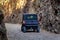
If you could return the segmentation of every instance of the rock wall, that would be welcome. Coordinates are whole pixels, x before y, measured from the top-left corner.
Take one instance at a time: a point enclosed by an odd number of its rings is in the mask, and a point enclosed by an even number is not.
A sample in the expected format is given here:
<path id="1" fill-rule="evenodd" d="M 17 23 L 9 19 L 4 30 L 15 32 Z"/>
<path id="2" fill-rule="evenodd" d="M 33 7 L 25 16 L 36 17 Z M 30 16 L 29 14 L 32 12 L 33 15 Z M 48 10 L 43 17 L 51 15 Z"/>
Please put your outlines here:
<path id="1" fill-rule="evenodd" d="M 58 4 L 60 4 L 54 0 L 34 0 L 32 3 L 31 0 L 26 0 L 27 2 L 23 9 L 20 10 L 20 9 L 16 10 L 10 16 L 9 15 L 5 17 L 5 20 L 6 22 L 10 22 L 10 23 L 21 23 L 22 22 L 22 15 L 23 13 L 35 13 L 38 14 L 39 17 L 39 23 L 40 23 L 41 28 L 45 29 L 46 30 L 51 32 L 54 32 L 54 33 L 60 33 L 60 13 L 59 12 L 60 12 L 60 9 L 59 6 L 57 7 Z M 19 10 L 19 11 L 18 11 Z M 17 11 L 17 12 L 16 12 Z"/>
<path id="2" fill-rule="evenodd" d="M 42 0 L 44 1 L 41 0 L 40 3 L 40 9 L 41 7 L 40 11 L 42 14 L 41 24 L 40 24 L 42 28 L 46 29 L 48 31 L 56 33 L 60 33 L 60 6 L 58 2 L 60 1 L 56 0 Z"/>

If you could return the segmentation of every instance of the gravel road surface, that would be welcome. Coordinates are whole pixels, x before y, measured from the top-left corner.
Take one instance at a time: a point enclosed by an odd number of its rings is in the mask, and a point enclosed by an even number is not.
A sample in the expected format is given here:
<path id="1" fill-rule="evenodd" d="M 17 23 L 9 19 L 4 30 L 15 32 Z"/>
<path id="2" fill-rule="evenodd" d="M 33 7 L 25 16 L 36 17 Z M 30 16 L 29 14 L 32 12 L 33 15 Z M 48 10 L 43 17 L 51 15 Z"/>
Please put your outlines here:
<path id="1" fill-rule="evenodd" d="M 14 24 L 6 23 L 5 26 L 6 24 L 7 34 L 8 40 L 60 40 L 60 34 L 56 34 L 52 33 L 42 30 L 40 30 L 40 33 L 34 32 L 29 32 L 25 33 L 21 32 L 21 24 Z"/>

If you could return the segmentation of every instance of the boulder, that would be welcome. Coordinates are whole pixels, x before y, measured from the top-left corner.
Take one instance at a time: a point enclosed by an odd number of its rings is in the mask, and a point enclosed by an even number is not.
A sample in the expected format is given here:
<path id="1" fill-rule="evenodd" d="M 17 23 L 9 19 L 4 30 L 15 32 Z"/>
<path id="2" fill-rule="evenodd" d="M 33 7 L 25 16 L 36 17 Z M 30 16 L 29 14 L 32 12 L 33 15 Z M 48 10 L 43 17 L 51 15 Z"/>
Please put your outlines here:
<path id="1" fill-rule="evenodd" d="M 7 35 L 5 24 L 3 20 L 4 18 L 3 12 L 0 10 L 0 40 L 7 40 L 7 36 L 6 33 Z"/>

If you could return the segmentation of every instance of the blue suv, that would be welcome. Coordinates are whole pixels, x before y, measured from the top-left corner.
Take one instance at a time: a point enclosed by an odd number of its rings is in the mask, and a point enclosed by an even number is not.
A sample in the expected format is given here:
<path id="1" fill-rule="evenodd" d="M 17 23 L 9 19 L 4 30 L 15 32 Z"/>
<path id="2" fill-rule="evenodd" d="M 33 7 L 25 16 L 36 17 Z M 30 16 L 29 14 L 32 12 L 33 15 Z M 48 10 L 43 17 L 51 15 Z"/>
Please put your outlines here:
<path id="1" fill-rule="evenodd" d="M 32 29 L 34 31 L 39 32 L 40 30 L 38 19 L 37 14 L 23 14 L 23 19 L 22 24 L 21 31 L 25 33 L 27 30 Z"/>

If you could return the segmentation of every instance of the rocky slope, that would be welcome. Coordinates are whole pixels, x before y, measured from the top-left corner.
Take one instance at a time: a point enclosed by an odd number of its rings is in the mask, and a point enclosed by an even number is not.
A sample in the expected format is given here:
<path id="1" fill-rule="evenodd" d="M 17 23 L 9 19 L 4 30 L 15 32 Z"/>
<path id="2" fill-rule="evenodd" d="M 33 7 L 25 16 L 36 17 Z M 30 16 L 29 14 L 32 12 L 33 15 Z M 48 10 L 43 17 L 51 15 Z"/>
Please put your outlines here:
<path id="1" fill-rule="evenodd" d="M 59 14 L 60 10 L 59 5 L 59 0 L 26 0 L 27 2 L 23 8 L 24 9 L 17 9 L 13 11 L 11 15 L 9 15 L 5 16 L 5 20 L 6 22 L 15 23 L 21 23 L 22 19 L 22 14 L 25 13 L 34 13 L 38 14 L 40 20 L 39 20 L 41 27 L 42 28 L 43 28 L 48 31 L 50 31 L 56 33 L 60 33 L 60 12 Z"/>

